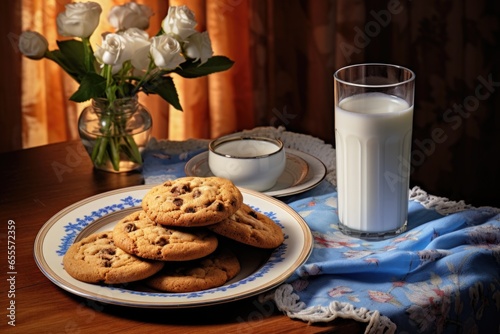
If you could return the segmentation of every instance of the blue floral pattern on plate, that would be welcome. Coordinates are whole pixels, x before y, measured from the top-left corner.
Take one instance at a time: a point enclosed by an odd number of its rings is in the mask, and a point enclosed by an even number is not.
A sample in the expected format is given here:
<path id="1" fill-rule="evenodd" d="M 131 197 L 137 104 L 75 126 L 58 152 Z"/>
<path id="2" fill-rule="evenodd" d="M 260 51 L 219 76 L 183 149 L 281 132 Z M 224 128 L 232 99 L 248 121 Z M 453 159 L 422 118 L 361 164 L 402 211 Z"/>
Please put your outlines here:
<path id="1" fill-rule="evenodd" d="M 134 207 L 141 204 L 142 199 L 135 198 L 131 196 L 128 196 L 122 199 L 121 199 L 119 203 L 106 206 L 97 210 L 91 212 L 90 215 L 85 215 L 81 218 L 77 218 L 75 223 L 71 222 L 64 226 L 64 229 L 67 234 L 61 239 L 61 243 L 58 250 L 56 251 L 57 255 L 62 256 L 66 253 L 68 249 L 74 241 L 77 235 L 86 227 L 97 219 L 101 218 L 111 213 L 123 210 L 127 208 Z"/>

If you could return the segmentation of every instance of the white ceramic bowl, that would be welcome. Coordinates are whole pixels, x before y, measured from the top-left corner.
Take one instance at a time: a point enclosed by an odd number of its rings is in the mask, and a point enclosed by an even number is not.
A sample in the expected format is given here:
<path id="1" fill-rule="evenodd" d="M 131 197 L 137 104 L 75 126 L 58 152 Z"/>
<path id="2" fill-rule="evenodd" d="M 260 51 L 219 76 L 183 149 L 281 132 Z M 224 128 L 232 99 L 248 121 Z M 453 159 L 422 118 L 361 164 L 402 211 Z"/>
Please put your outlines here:
<path id="1" fill-rule="evenodd" d="M 279 177 L 284 171 L 286 163 L 286 157 L 283 143 L 278 139 L 274 139 L 262 137 L 250 137 L 230 135 L 213 140 L 209 144 L 208 164 L 211 171 L 215 176 L 226 178 L 230 180 L 236 185 L 245 188 L 258 191 L 264 191 L 273 187 Z"/>

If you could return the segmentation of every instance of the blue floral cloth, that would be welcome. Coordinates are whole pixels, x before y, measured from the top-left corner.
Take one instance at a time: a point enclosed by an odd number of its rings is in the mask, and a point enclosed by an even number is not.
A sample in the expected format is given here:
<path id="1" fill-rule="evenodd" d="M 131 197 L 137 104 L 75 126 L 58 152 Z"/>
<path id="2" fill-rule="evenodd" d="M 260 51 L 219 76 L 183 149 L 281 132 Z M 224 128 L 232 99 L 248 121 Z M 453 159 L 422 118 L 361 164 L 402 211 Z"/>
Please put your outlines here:
<path id="1" fill-rule="evenodd" d="M 409 201 L 408 229 L 406 233 L 383 241 L 369 241 L 348 237 L 338 230 L 337 193 L 333 188 L 330 193 L 307 197 L 288 204 L 306 219 L 314 235 L 314 249 L 307 262 L 289 282 L 300 299 L 307 306 L 328 306 L 332 301 L 347 302 L 355 307 L 378 311 L 396 324 L 398 333 L 500 333 L 500 211 L 492 208 L 474 208 L 444 216 L 414 201 Z"/>
<path id="2" fill-rule="evenodd" d="M 314 240 L 314 248 L 308 261 L 285 284 L 293 288 L 293 293 L 300 301 L 300 309 L 285 310 L 291 317 L 312 321 L 318 318 L 319 309 L 326 319 L 334 303 L 351 306 L 355 310 L 364 309 L 375 311 L 388 318 L 395 326 L 386 330 L 401 333 L 500 333 L 500 210 L 495 208 L 465 208 L 446 215 L 415 200 L 409 200 L 408 228 L 406 232 L 398 236 L 381 241 L 369 241 L 346 236 L 338 230 L 337 197 L 336 187 L 324 180 L 318 187 L 304 193 L 287 198 L 281 198 L 303 217 L 311 229 Z M 173 156 L 161 151 L 146 151 L 143 173 L 146 183 L 158 183 L 164 180 L 184 176 L 184 165 L 190 158 L 204 150 L 198 150 Z"/>

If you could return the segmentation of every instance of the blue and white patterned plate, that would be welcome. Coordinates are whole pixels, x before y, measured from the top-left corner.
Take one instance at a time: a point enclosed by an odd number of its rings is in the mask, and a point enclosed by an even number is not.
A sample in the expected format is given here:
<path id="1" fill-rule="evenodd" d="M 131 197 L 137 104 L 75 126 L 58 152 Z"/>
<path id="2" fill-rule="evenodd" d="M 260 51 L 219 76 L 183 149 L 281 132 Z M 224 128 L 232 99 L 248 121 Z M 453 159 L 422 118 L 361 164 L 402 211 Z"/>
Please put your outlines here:
<path id="1" fill-rule="evenodd" d="M 285 235 L 285 242 L 272 252 L 249 248 L 235 253 L 239 256 L 242 269 L 239 275 L 222 287 L 191 293 L 163 293 L 151 291 L 138 284 L 111 286 L 90 284 L 79 281 L 68 275 L 62 266 L 62 259 L 68 248 L 74 241 L 98 231 L 112 230 L 118 220 L 139 207 L 143 197 L 152 186 L 144 185 L 115 190 L 87 198 L 62 210 L 45 223 L 38 233 L 34 245 L 34 255 L 36 263 L 45 276 L 58 286 L 76 295 L 105 303 L 134 307 L 155 308 L 183 308 L 209 305 L 228 302 L 256 295 L 273 288 L 285 281 L 302 264 L 306 261 L 312 249 L 312 235 L 305 221 L 290 207 L 279 200 L 251 190 L 241 189 L 245 203 L 275 220 L 282 228 Z"/>

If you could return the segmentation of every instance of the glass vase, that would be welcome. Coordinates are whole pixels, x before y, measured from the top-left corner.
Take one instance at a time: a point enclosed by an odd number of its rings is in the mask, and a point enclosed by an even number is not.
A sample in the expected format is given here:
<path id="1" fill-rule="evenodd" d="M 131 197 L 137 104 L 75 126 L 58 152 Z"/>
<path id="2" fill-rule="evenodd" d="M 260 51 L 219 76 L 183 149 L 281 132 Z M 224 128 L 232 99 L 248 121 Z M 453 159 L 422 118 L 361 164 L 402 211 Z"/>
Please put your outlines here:
<path id="1" fill-rule="evenodd" d="M 112 101 L 102 98 L 94 99 L 91 104 L 82 111 L 78 121 L 78 128 L 80 137 L 96 169 L 118 173 L 127 172 L 141 169 L 143 162 L 141 153 L 149 141 L 152 125 L 152 119 L 150 114 L 138 100 L 137 96 L 121 98 Z"/>

